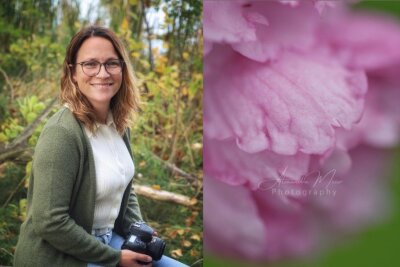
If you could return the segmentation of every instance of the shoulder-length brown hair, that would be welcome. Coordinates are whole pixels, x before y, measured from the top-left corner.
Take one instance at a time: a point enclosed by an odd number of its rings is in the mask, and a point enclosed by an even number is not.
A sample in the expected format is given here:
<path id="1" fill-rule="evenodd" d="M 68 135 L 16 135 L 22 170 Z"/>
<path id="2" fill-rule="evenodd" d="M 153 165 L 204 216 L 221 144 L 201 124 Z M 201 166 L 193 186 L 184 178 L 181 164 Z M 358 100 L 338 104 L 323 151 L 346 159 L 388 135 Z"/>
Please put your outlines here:
<path id="1" fill-rule="evenodd" d="M 128 54 L 121 42 L 114 32 L 106 28 L 98 26 L 89 26 L 79 31 L 71 40 L 67 48 L 63 66 L 63 71 L 61 79 L 61 88 L 60 99 L 62 104 L 67 104 L 77 119 L 81 122 L 94 133 L 96 120 L 94 108 L 86 97 L 82 94 L 77 85 L 72 79 L 73 73 L 76 69 L 76 65 L 77 54 L 81 46 L 86 39 L 95 36 L 105 38 L 111 42 L 119 58 L 124 61 L 122 73 L 123 78 L 121 87 L 116 94 L 111 100 L 110 105 L 117 131 L 122 135 L 133 119 L 139 111 L 140 96 L 133 70 Z"/>

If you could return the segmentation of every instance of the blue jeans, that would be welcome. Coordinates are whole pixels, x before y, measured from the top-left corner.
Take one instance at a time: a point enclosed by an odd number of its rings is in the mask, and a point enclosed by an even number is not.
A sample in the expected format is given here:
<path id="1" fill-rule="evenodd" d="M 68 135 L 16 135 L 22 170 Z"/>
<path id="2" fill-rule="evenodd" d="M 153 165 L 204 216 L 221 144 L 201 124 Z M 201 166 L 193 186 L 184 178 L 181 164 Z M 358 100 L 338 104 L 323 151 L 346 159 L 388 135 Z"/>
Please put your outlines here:
<path id="1" fill-rule="evenodd" d="M 116 249 L 121 249 L 121 247 L 124 241 L 124 239 L 120 236 L 111 230 L 106 233 L 100 235 L 96 235 L 96 238 L 100 241 Z M 163 255 L 160 260 L 156 261 L 153 261 L 153 267 L 188 267 L 188 266 L 173 259 L 164 255 Z M 100 267 L 100 265 L 92 264 L 94 263 L 89 263 L 87 267 Z"/>

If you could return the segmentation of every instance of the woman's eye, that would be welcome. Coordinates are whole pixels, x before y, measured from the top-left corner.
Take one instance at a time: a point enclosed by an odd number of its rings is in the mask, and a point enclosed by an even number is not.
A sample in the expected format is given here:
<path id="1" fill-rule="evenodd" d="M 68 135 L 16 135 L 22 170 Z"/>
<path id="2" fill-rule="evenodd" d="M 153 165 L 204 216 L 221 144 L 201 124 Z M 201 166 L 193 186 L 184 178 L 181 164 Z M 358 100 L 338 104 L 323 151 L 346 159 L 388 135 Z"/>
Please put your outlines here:
<path id="1" fill-rule="evenodd" d="M 84 65 L 84 67 L 93 68 L 97 67 L 98 65 L 98 63 L 96 62 L 86 62 Z"/>
<path id="2" fill-rule="evenodd" d="M 119 61 L 110 61 L 105 64 L 109 67 L 116 68 L 114 67 L 119 67 L 120 65 Z"/>

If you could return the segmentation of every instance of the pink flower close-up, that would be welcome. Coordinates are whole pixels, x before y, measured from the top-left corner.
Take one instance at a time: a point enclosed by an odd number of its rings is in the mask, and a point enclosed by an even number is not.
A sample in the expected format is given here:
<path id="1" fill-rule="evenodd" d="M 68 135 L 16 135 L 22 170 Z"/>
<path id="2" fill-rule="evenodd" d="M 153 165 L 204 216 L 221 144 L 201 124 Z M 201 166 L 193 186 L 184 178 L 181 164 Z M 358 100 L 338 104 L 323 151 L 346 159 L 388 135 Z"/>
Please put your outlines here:
<path id="1" fill-rule="evenodd" d="M 322 250 L 332 236 L 360 231 L 364 227 L 380 220 L 390 213 L 390 195 L 386 191 L 385 171 L 390 157 L 387 150 L 400 144 L 400 108 L 398 104 L 400 97 L 400 23 L 393 18 L 359 10 L 351 10 L 349 5 L 356 1 L 244 1 L 218 1 L 204 0 L 204 30 L 204 229 L 205 248 L 207 252 L 229 257 L 258 261 L 274 261 L 289 257 L 303 257 Z"/>

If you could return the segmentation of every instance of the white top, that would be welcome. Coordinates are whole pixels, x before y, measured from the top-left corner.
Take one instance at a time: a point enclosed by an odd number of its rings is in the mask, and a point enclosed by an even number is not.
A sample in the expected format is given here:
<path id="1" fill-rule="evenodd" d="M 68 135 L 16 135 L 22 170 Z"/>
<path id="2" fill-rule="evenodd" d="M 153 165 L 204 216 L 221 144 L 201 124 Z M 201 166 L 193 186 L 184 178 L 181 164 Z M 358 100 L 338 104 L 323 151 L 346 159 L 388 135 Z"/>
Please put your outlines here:
<path id="1" fill-rule="evenodd" d="M 112 228 L 118 215 L 124 191 L 134 174 L 134 164 L 122 137 L 118 133 L 115 126 L 111 112 L 108 116 L 106 124 L 96 124 L 96 129 L 94 134 L 85 127 L 85 130 L 90 142 L 93 151 L 96 174 L 96 196 L 93 229 Z"/>

